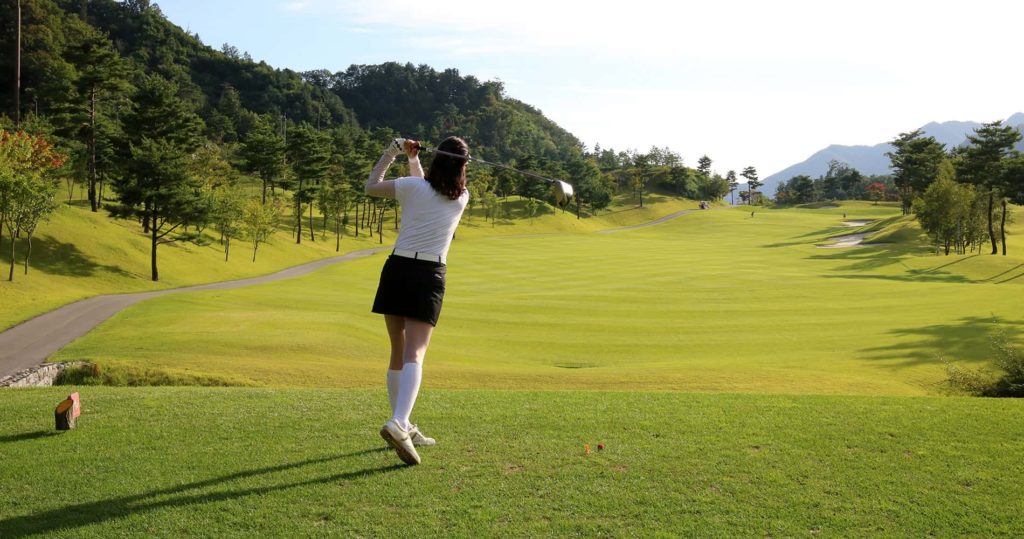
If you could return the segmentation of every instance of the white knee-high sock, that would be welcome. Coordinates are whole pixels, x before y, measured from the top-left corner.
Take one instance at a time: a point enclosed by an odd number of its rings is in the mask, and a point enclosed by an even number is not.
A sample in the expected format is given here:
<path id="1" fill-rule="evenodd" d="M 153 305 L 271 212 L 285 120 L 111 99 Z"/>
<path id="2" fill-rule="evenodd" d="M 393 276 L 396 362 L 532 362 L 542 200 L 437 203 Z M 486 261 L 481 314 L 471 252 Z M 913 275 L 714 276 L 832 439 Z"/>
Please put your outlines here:
<path id="1" fill-rule="evenodd" d="M 409 428 L 409 418 L 417 397 L 422 378 L 422 364 L 413 362 L 408 362 L 404 364 L 399 376 L 399 388 L 393 417 L 400 426 L 405 429 Z"/>
<path id="2" fill-rule="evenodd" d="M 393 414 L 396 406 L 399 389 L 399 379 L 401 370 L 394 370 L 389 368 L 387 375 L 387 389 L 390 406 Z"/>

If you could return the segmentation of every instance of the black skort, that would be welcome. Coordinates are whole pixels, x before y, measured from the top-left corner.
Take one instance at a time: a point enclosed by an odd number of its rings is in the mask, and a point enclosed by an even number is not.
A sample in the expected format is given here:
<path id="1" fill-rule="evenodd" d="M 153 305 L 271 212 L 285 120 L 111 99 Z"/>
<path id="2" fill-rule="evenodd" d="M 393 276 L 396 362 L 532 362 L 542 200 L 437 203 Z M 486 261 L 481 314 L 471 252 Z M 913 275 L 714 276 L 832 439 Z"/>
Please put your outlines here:
<path id="1" fill-rule="evenodd" d="M 403 316 L 423 321 L 436 326 L 440 313 L 445 291 L 446 273 L 446 265 L 435 261 L 421 260 L 392 255 L 386 260 L 382 269 L 379 283 L 372 309 L 373 313 Z"/>

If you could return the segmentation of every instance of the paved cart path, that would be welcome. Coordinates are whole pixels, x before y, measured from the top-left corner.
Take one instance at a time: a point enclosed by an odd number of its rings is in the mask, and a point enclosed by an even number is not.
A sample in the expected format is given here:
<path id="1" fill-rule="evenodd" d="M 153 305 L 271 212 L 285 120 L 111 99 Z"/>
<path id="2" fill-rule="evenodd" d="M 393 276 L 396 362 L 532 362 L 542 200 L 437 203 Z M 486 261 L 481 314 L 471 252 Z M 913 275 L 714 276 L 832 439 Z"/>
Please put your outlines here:
<path id="1" fill-rule="evenodd" d="M 381 247 L 357 251 L 341 256 L 328 258 L 293 267 L 271 274 L 251 278 L 139 293 L 102 295 L 78 301 L 24 322 L 0 334 L 0 378 L 44 363 L 49 356 L 88 332 L 124 308 L 148 299 L 176 293 L 209 290 L 226 290 L 302 276 L 324 267 L 364 257 L 386 250 L 391 247 Z"/>
<path id="2" fill-rule="evenodd" d="M 357 251 L 341 256 L 319 260 L 290 268 L 271 274 L 257 277 L 148 292 L 96 296 L 67 305 L 29 320 L 0 333 L 0 378 L 44 363 L 48 357 L 76 339 L 82 336 L 121 310 L 134 304 L 148 299 L 176 293 L 209 290 L 226 290 L 302 276 L 324 267 L 386 251 L 391 247 L 382 247 Z M 597 233 L 612 233 L 657 225 L 699 210 L 690 208 L 642 224 L 600 231 Z"/>

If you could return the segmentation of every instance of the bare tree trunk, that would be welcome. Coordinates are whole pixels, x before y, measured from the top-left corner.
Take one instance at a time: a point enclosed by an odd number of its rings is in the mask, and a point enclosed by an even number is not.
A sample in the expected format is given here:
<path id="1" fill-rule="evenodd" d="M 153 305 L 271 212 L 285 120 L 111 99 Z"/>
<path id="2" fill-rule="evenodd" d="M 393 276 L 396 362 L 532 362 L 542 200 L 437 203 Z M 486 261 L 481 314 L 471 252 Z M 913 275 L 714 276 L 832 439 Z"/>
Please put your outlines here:
<path id="1" fill-rule="evenodd" d="M 268 183 L 266 179 L 262 179 L 262 205 L 266 206 L 267 194 L 267 185 Z"/>
<path id="2" fill-rule="evenodd" d="M 300 199 L 296 195 L 296 207 L 295 211 L 296 217 L 296 244 L 301 244 L 302 238 L 302 223 L 301 219 L 302 215 L 302 211 Z M 302 186 L 300 180 L 299 190 L 296 194 L 301 193 Z"/>
<path id="3" fill-rule="evenodd" d="M 91 211 L 98 212 L 98 203 L 96 179 L 96 91 L 93 87 L 90 91 L 90 133 L 88 145 L 89 156 L 88 169 L 89 196 Z"/>
<path id="4" fill-rule="evenodd" d="M 32 250 L 32 239 L 33 233 L 29 233 L 26 238 L 27 244 L 27 248 L 24 260 L 24 275 L 27 275 L 29 270 L 29 261 Z"/>
<path id="5" fill-rule="evenodd" d="M 383 223 L 384 219 L 384 215 L 387 209 L 385 205 L 381 205 L 380 213 L 380 217 L 377 222 L 378 230 L 379 243 L 383 244 L 382 233 Z"/>
<path id="6" fill-rule="evenodd" d="M 154 210 L 152 217 L 151 215 L 152 225 L 150 228 L 151 232 L 151 280 L 155 282 L 159 280 L 157 261 L 157 249 L 159 240 L 156 221 L 158 220 Z"/>
<path id="7" fill-rule="evenodd" d="M 17 232 L 9 229 L 11 237 L 11 259 L 9 272 L 8 281 L 13 282 L 14 269 L 15 265 L 15 245 L 17 236 Z"/>
<path id="8" fill-rule="evenodd" d="M 16 129 L 20 126 L 21 112 L 20 107 L 21 67 L 21 33 L 22 19 L 21 0 L 18 0 L 17 5 L 16 46 L 16 58 L 15 95 L 15 125 Z"/>
<path id="9" fill-rule="evenodd" d="M 992 214 L 994 202 L 994 191 L 990 189 L 988 200 L 988 209 L 987 216 L 988 232 L 990 237 L 992 249 L 991 254 L 998 254 L 998 249 L 996 237 L 994 231 L 992 220 Z"/>
<path id="10" fill-rule="evenodd" d="M 230 241 L 230 235 L 225 235 L 225 243 L 224 241 L 225 249 L 225 262 L 227 262 L 229 257 Z"/>
<path id="11" fill-rule="evenodd" d="M 313 208 L 314 204 L 310 201 L 309 208 L 309 226 L 311 238 L 310 242 L 315 242 L 315 232 L 313 222 Z"/>
<path id="12" fill-rule="evenodd" d="M 355 211 L 354 220 L 354 237 L 358 237 L 359 235 L 360 222 L 359 209 L 359 205 L 357 202 L 354 206 L 354 213 Z"/>
<path id="13" fill-rule="evenodd" d="M 335 216 L 336 230 L 336 252 L 340 252 L 341 225 L 341 220 L 339 216 Z"/>
<path id="14" fill-rule="evenodd" d="M 1006 256 L 1007 253 L 1006 248 L 1006 241 L 1005 228 L 1007 212 L 1007 202 L 1006 198 L 1002 198 L 1002 209 L 1000 231 L 1002 246 L 1002 255 Z"/>

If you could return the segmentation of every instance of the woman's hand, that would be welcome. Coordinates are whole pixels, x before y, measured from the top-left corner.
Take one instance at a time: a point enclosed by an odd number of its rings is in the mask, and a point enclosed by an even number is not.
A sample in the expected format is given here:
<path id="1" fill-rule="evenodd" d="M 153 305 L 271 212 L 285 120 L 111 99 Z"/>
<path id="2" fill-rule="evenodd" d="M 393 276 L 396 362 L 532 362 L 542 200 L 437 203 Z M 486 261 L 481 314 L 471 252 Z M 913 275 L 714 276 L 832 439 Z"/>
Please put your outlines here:
<path id="1" fill-rule="evenodd" d="M 419 150 L 419 145 L 416 140 L 409 139 L 405 139 L 404 142 L 403 149 L 407 156 L 407 157 L 411 159 L 417 157 Z"/>

